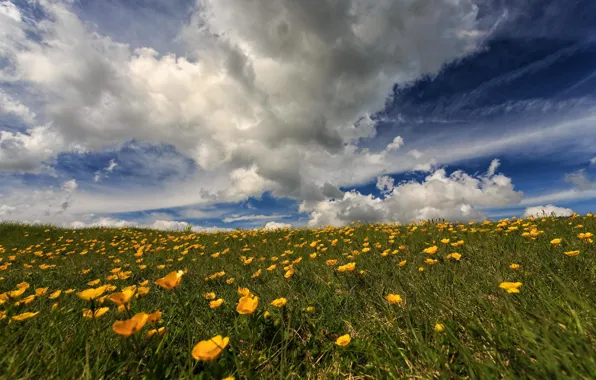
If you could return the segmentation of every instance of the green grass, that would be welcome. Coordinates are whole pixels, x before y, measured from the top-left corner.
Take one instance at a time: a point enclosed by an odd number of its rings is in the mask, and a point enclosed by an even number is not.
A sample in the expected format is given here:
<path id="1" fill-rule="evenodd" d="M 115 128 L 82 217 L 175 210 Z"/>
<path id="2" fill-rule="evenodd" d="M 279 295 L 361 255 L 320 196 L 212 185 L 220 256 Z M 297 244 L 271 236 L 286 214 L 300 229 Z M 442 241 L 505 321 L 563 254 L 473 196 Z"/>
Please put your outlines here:
<path id="1" fill-rule="evenodd" d="M 13 263 L 0 273 L 0 293 L 15 289 L 23 280 L 32 285 L 21 298 L 34 294 L 34 288 L 85 290 L 88 282 L 98 278 L 119 288 L 149 280 L 150 293 L 131 302 L 131 313 L 163 311 L 161 321 L 126 339 L 112 331 L 112 324 L 129 316 L 118 312 L 112 302 L 105 300 L 111 311 L 94 321 L 82 317 L 82 309 L 90 305 L 71 292 L 51 301 L 47 294 L 26 305 L 15 306 L 12 300 L 0 305 L 7 317 L 0 321 L 0 376 L 7 379 L 220 378 L 309 378 L 318 379 L 479 378 L 484 379 L 509 378 L 596 378 L 596 245 L 576 237 L 579 232 L 596 232 L 596 217 L 580 216 L 576 218 L 549 218 L 514 222 L 520 229 L 506 232 L 511 223 L 498 229 L 497 224 L 453 226 L 453 232 L 435 223 L 417 226 L 355 225 L 345 229 L 270 231 L 198 234 L 137 229 L 103 229 L 66 230 L 50 226 L 0 224 L 0 264 Z M 190 354 L 194 344 L 217 335 L 228 336 L 231 340 L 219 358 L 209 362 L 196 361 Z M 236 310 L 238 286 L 247 287 L 261 300 L 253 315 L 239 315 Z M 169 292 L 154 284 L 155 280 L 181 268 L 187 270 L 179 287 Z M 211 309 L 202 294 L 212 291 L 226 301 L 219 309 Z M 133 272 L 128 279 L 107 281 L 106 277 L 115 266 Z M 300 258 L 292 278 L 285 279 L 282 261 Z M 518 294 L 508 293 L 498 286 L 503 281 L 523 282 Z M 146 338 L 147 330 L 165 325 L 167 333 L 162 337 Z M 40 311 L 34 318 L 14 322 L 11 316 L 28 311 Z M 137 264 L 135 244 L 153 245 Z M 335 339 L 348 332 L 353 339 L 347 347 L 335 346 Z M 521 234 L 533 225 L 544 232 L 534 240 Z M 400 294 L 405 301 L 394 306 L 384 299 L 388 293 Z M 356 262 L 356 271 L 337 273 L 337 265 Z M 287 306 L 278 310 L 269 303 L 278 297 L 288 298 Z M 365 238 L 369 239 L 371 250 L 348 259 L 353 250 L 362 250 Z M 439 242 L 443 238 L 466 241 L 462 247 L 452 247 Z M 434 240 L 440 249 L 434 256 L 422 253 Z M 461 261 L 444 258 L 449 252 L 461 252 Z M 396 250 L 401 245 L 408 246 L 396 254 L 380 255 L 386 249 Z M 205 277 L 223 270 L 226 276 L 206 281 Z M 278 257 L 276 270 L 267 271 L 274 256 Z M 579 256 L 567 257 L 563 251 L 580 250 Z M 563 237 L 562 246 L 552 246 L 550 240 Z M 241 256 L 255 257 L 250 265 L 243 264 Z M 445 325 L 444 333 L 434 331 L 436 322 Z M 440 260 L 434 266 L 423 263 L 429 257 Z M 211 255 L 226 248 L 230 251 L 214 259 Z M 40 270 L 40 264 L 56 264 L 55 268 Z M 250 278 L 257 269 L 263 269 L 260 278 Z M 513 262 L 522 265 L 518 271 L 508 268 Z M 325 265 L 330 258 L 339 260 L 335 266 Z M 311 242 L 320 240 L 318 249 L 310 247 Z M 315 306 L 314 313 L 305 312 L 307 306 Z M 294 252 L 282 257 L 286 249 Z M 225 281 L 234 276 L 234 284 Z M 318 251 L 316 259 L 308 256 Z M 92 269 L 83 276 L 82 269 Z M 407 259 L 403 267 L 396 264 Z"/>

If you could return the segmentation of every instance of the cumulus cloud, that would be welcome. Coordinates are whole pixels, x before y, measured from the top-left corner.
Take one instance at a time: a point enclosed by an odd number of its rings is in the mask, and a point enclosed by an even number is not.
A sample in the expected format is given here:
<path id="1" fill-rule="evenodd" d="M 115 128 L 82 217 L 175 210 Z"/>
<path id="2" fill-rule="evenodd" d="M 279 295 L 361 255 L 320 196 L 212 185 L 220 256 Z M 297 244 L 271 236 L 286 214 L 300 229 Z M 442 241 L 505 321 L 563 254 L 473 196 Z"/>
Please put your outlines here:
<path id="1" fill-rule="evenodd" d="M 422 182 L 412 181 L 400 183 L 387 192 L 384 198 L 361 194 L 356 191 L 345 192 L 342 199 L 321 201 L 316 203 L 303 202 L 300 207 L 300 212 L 309 212 L 309 226 L 326 225 L 341 226 L 357 220 L 369 222 L 397 222 L 406 223 L 416 220 L 439 218 L 464 221 L 480 219 L 485 216 L 476 208 L 487 207 L 497 207 L 519 203 L 523 193 L 515 190 L 510 178 L 495 172 L 498 166 L 498 161 L 494 159 L 486 175 L 472 176 L 458 170 L 448 176 L 444 168 L 430 173 Z M 387 189 L 388 179 L 379 179 L 378 184 Z"/>
<path id="2" fill-rule="evenodd" d="M 75 149 L 97 150 L 116 147 L 129 140 L 171 144 L 181 153 L 193 159 L 201 169 L 227 176 L 228 185 L 214 190 L 220 200 L 237 201 L 269 190 L 275 195 L 315 201 L 324 199 L 323 186 L 326 178 L 308 167 L 320 166 L 329 161 L 344 162 L 345 156 L 356 152 L 345 147 L 376 135 L 375 121 L 370 116 L 383 108 L 394 84 L 405 84 L 425 74 L 434 75 L 447 63 L 466 55 L 475 48 L 483 33 L 478 30 L 478 9 L 471 0 L 437 0 L 413 4 L 386 0 L 370 3 L 359 0 L 333 1 L 287 1 L 199 0 L 189 22 L 181 26 L 177 42 L 186 49 L 183 55 L 160 54 L 149 46 L 135 49 L 126 44 L 91 30 L 69 7 L 69 1 L 40 0 L 39 4 L 49 17 L 38 22 L 29 20 L 21 9 L 10 2 L 3 2 L 0 54 L 5 58 L 15 79 L 43 94 L 45 125 L 23 134 L 4 134 L 0 136 L 0 170 L 39 171 L 39 165 L 61 152 Z M 364 152 L 357 160 L 368 160 L 371 166 L 380 165 L 384 157 Z M 392 155 L 404 142 L 395 139 L 386 149 Z"/>
<path id="3" fill-rule="evenodd" d="M 565 217 L 573 215 L 573 210 L 569 208 L 564 208 L 555 206 L 550 204 L 543 206 L 535 206 L 526 208 L 524 212 L 523 217 L 525 218 L 533 216 L 551 216 L 553 215 L 559 217 Z"/>
<path id="4" fill-rule="evenodd" d="M 33 111 L 19 101 L 13 98 L 6 93 L 0 89 L 0 115 L 5 114 L 11 114 L 16 116 L 22 119 L 25 123 L 30 124 L 34 124 L 36 115 Z"/>
<path id="5" fill-rule="evenodd" d="M 292 225 L 290 224 L 282 223 L 274 221 L 270 221 L 269 223 L 268 221 L 264 227 L 265 230 L 272 230 L 288 228 L 292 227 Z"/>

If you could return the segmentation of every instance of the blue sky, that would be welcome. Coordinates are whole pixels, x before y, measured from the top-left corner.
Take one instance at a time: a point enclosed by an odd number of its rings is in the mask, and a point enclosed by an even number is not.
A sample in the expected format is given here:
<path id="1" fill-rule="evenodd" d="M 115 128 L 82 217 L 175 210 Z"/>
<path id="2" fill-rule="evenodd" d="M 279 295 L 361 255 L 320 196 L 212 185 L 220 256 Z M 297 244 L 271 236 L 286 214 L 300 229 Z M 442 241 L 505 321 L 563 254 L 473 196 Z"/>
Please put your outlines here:
<path id="1" fill-rule="evenodd" d="M 469 0 L 422 2 L 371 1 L 315 2 L 217 0 L 1 1 L 0 6 L 0 141 L 0 219 L 74 226 L 137 224 L 159 228 L 182 228 L 189 224 L 200 230 L 294 226 L 343 225 L 355 220 L 407 222 L 434 217 L 465 221 L 520 216 L 542 209 L 559 214 L 596 212 L 596 4 L 589 1 L 513 1 Z"/>

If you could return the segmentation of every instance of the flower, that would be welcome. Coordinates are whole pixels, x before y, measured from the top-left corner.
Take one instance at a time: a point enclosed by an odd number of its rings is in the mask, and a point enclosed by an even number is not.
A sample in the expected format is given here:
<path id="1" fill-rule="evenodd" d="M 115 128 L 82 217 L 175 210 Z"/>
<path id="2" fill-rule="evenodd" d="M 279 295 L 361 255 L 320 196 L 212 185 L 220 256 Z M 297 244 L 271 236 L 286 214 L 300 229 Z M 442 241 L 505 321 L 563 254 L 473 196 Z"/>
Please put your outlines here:
<path id="1" fill-rule="evenodd" d="M 209 303 L 210 308 L 214 309 L 219 307 L 224 303 L 224 299 L 220 298 L 221 299 L 214 300 Z"/>
<path id="2" fill-rule="evenodd" d="M 511 269 L 516 270 L 520 268 L 520 265 L 515 263 L 513 263 L 508 267 Z"/>
<path id="3" fill-rule="evenodd" d="M 431 265 L 438 263 L 438 260 L 434 259 L 425 259 L 424 263 Z"/>
<path id="4" fill-rule="evenodd" d="M 148 315 L 148 322 L 151 323 L 155 323 L 159 321 L 162 315 L 162 312 L 158 310 Z"/>
<path id="5" fill-rule="evenodd" d="M 552 242 L 549 242 L 553 245 L 560 245 L 563 239 L 561 238 L 557 238 L 550 241 Z"/>
<path id="6" fill-rule="evenodd" d="M 311 306 L 308 306 L 305 310 L 307 311 L 305 312 L 311 313 L 315 311 L 315 307 Z"/>
<path id="7" fill-rule="evenodd" d="M 203 293 L 203 298 L 205 298 L 207 300 L 214 300 L 216 298 L 216 294 L 213 292 L 209 292 L 204 294 Z"/>
<path id="8" fill-rule="evenodd" d="M 348 271 L 351 272 L 355 270 L 356 264 L 355 262 L 351 262 L 351 263 L 346 264 L 338 267 L 337 270 L 339 272 L 344 272 Z"/>
<path id="9" fill-rule="evenodd" d="M 104 307 L 97 309 L 94 311 L 87 309 L 83 309 L 83 315 L 84 317 L 89 319 L 96 318 L 96 319 L 100 317 L 108 311 L 109 311 L 109 307 Z"/>
<path id="10" fill-rule="evenodd" d="M 459 261 L 462 255 L 458 253 L 454 252 L 455 253 L 451 253 L 446 256 L 447 259 L 453 258 L 454 259 L 458 261 Z"/>
<path id="11" fill-rule="evenodd" d="M 404 261 L 401 261 L 396 265 L 401 267 L 404 266 L 407 262 L 407 260 L 402 260 Z"/>
<path id="12" fill-rule="evenodd" d="M 344 347 L 348 345 L 349 344 L 351 340 L 351 337 L 348 333 L 337 338 L 336 342 L 335 343 L 336 345 Z"/>
<path id="13" fill-rule="evenodd" d="M 403 301 L 402 297 L 398 294 L 389 294 L 385 297 L 387 301 L 392 304 L 396 304 L 401 302 Z"/>
<path id="14" fill-rule="evenodd" d="M 61 290 L 57 290 L 49 295 L 49 299 L 54 299 L 58 298 L 61 294 Z"/>
<path id="15" fill-rule="evenodd" d="M 194 359 L 199 360 L 207 361 L 212 360 L 218 357 L 227 345 L 229 341 L 229 337 L 222 338 L 220 334 L 208 340 L 204 341 L 200 341 L 197 345 L 195 345 L 192 351 L 192 355 Z"/>
<path id="16" fill-rule="evenodd" d="M 443 325 L 439 323 L 437 323 L 434 328 L 436 332 L 440 333 L 444 331 L 444 325 Z"/>
<path id="17" fill-rule="evenodd" d="M 243 296 L 245 297 L 241 297 L 238 303 L 237 308 L 237 312 L 244 315 L 251 314 L 255 311 L 258 305 L 258 301 L 259 297 L 255 296 Z"/>
<path id="18" fill-rule="evenodd" d="M 331 260 L 326 260 L 326 265 L 331 266 L 333 266 L 337 264 L 337 260 L 333 259 L 329 259 Z"/>
<path id="19" fill-rule="evenodd" d="M 149 316 L 147 313 L 140 312 L 142 313 L 138 313 L 130 319 L 121 321 L 117 321 L 112 325 L 113 331 L 122 336 L 127 337 L 141 330 L 144 326 L 148 320 Z"/>
<path id="20" fill-rule="evenodd" d="M 176 287 L 180 284 L 182 276 L 184 275 L 184 271 L 180 270 L 179 271 L 175 271 L 171 272 L 167 275 L 166 276 L 155 281 L 155 283 L 163 288 L 170 290 Z"/>
<path id="21" fill-rule="evenodd" d="M 38 296 L 45 295 L 47 293 L 48 289 L 47 287 L 45 288 L 39 288 L 35 289 L 35 294 Z"/>
<path id="22" fill-rule="evenodd" d="M 118 305 L 121 305 L 128 304 L 135 293 L 136 291 L 136 287 L 130 287 L 120 292 L 112 293 L 108 298 L 113 302 Z"/>
<path id="23" fill-rule="evenodd" d="M 151 337 L 156 334 L 162 336 L 165 334 L 165 327 L 159 327 L 161 328 L 149 330 L 146 334 L 147 337 Z"/>
<path id="24" fill-rule="evenodd" d="M 105 290 L 105 286 L 101 286 L 97 288 L 90 288 L 83 291 L 79 292 L 76 293 L 78 297 L 84 300 L 89 301 L 94 300 L 99 297 L 103 294 Z"/>
<path id="25" fill-rule="evenodd" d="M 423 252 L 429 254 L 435 254 L 437 252 L 438 248 L 438 246 L 434 245 L 430 247 L 424 249 Z"/>
<path id="26" fill-rule="evenodd" d="M 520 292 L 519 287 L 521 287 L 522 283 L 520 282 L 502 282 L 499 286 L 499 288 L 505 289 L 508 293 L 518 293 Z"/>
<path id="27" fill-rule="evenodd" d="M 286 305 L 287 301 L 287 299 L 282 297 L 282 298 L 275 299 L 275 300 L 271 302 L 271 305 L 276 307 L 280 308 Z"/>
<path id="28" fill-rule="evenodd" d="M 22 321 L 33 317 L 37 315 L 40 312 L 26 312 L 21 314 L 13 316 L 12 319 L 13 320 L 18 321 Z"/>
<path id="29" fill-rule="evenodd" d="M 578 250 L 574 250 L 576 251 L 568 251 L 564 252 L 564 254 L 570 257 L 571 257 L 579 255 L 580 251 Z"/>

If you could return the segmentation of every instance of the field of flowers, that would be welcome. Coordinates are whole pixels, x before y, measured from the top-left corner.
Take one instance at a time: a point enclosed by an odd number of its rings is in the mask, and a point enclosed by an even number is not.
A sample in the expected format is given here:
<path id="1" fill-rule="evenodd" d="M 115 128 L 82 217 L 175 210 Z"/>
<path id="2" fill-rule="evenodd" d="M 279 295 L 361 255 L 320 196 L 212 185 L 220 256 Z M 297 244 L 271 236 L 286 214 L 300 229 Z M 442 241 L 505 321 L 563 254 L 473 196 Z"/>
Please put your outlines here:
<path id="1" fill-rule="evenodd" d="M 301 378 L 333 379 L 438 378 L 596 378 L 596 252 L 592 233 L 596 231 L 596 217 L 590 214 L 562 218 L 510 219 L 460 224 L 429 222 L 407 225 L 353 224 L 343 228 L 240 231 L 210 234 L 133 229 L 69 229 L 0 223 L 0 376 L 7 379 L 192 378 L 206 379 Z"/>

